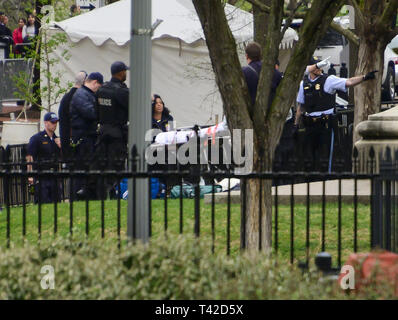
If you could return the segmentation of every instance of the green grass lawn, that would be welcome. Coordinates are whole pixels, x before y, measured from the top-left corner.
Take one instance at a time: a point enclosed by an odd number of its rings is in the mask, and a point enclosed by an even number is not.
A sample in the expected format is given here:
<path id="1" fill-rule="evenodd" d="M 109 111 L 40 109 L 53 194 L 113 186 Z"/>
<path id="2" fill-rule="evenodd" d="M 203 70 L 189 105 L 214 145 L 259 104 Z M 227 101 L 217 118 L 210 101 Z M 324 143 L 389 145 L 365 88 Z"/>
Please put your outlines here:
<path id="1" fill-rule="evenodd" d="M 165 204 L 164 200 L 152 200 L 152 237 L 170 237 L 180 232 L 180 213 L 179 200 L 167 199 L 167 231 L 166 229 L 164 209 Z M 86 202 L 73 202 L 73 238 L 86 234 L 86 210 L 88 210 L 89 239 L 101 239 L 102 228 L 101 209 L 101 201 L 91 201 L 86 209 Z M 279 205 L 278 212 L 278 257 L 283 260 L 290 261 L 291 209 L 289 205 Z M 306 206 L 297 204 L 294 208 L 294 261 L 306 261 Z M 333 263 L 337 264 L 338 230 L 338 203 L 328 203 L 325 208 L 326 216 L 325 249 L 333 255 Z M 354 208 L 352 204 L 342 204 L 342 230 L 341 234 L 342 262 L 344 262 L 353 251 L 354 227 Z M 227 252 L 227 204 L 215 204 L 214 250 Z M 312 260 L 316 253 L 322 251 L 321 238 L 322 208 L 321 204 L 311 204 L 310 209 L 310 246 L 309 255 Z M 368 251 L 370 247 L 370 207 L 359 204 L 358 209 L 358 251 Z M 104 227 L 105 239 L 117 244 L 118 240 L 117 227 L 117 200 L 106 200 L 104 204 Z M 54 228 L 55 212 L 53 203 L 41 206 L 41 241 L 49 241 L 54 239 Z M 231 204 L 230 241 L 230 251 L 233 256 L 240 251 L 240 204 Z M 36 243 L 39 238 L 39 214 L 37 205 L 26 205 L 26 241 Z M 23 207 L 12 207 L 10 211 L 10 237 L 12 245 L 21 245 L 23 241 L 22 233 Z M 70 214 L 71 205 L 67 203 L 58 203 L 57 208 L 57 236 L 68 236 L 70 228 Z M 200 236 L 213 239 L 211 205 L 206 205 L 201 199 L 200 208 Z M 183 204 L 183 218 L 182 223 L 183 233 L 194 233 L 194 200 L 184 199 Z M 120 201 L 121 241 L 122 245 L 126 241 L 127 221 L 127 201 Z M 0 244 L 7 245 L 7 211 L 4 207 L 0 214 Z M 275 211 L 273 217 L 273 248 L 275 248 Z"/>

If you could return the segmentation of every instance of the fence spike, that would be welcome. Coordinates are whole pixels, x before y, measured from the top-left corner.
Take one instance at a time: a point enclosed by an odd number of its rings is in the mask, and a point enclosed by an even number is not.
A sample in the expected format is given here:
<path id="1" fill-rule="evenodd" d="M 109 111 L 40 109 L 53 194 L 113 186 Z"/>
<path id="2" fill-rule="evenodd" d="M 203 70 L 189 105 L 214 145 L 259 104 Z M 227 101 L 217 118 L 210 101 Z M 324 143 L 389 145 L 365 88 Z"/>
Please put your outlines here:
<path id="1" fill-rule="evenodd" d="M 373 146 L 370 148 L 369 155 L 369 157 L 372 159 L 376 158 L 375 157 L 375 152 Z"/>
<path id="2" fill-rule="evenodd" d="M 357 147 L 354 146 L 353 151 L 353 158 L 356 160 L 357 159 L 359 154 L 358 151 Z"/>

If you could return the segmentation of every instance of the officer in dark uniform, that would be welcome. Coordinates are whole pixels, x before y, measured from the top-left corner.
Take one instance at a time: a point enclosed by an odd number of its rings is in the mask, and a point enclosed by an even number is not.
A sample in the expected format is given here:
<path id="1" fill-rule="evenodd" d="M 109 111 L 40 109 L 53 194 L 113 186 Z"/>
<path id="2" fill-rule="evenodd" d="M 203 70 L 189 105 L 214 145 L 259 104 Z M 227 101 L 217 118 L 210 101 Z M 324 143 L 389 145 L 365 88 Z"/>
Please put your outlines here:
<path id="1" fill-rule="evenodd" d="M 127 151 L 128 129 L 127 124 L 129 117 L 128 113 L 129 105 L 129 90 L 125 83 L 126 79 L 126 71 L 130 69 L 122 61 L 116 61 L 111 66 L 111 77 L 110 81 L 105 83 L 97 92 L 97 110 L 100 127 L 97 142 L 96 154 L 94 168 L 98 170 L 123 170 L 125 167 L 125 162 L 127 155 Z M 108 180 L 105 187 L 97 184 L 97 195 L 101 197 L 103 190 L 109 191 L 114 185 L 116 181 L 112 181 Z"/>
<path id="2" fill-rule="evenodd" d="M 64 161 L 69 161 L 72 156 L 72 151 L 70 137 L 71 139 L 70 111 L 70 107 L 71 101 L 77 89 L 82 87 L 88 75 L 85 71 L 81 71 L 76 74 L 74 86 L 65 94 L 61 100 L 58 111 L 59 121 L 59 131 L 60 135 L 61 143 L 62 156 Z"/>
<path id="3" fill-rule="evenodd" d="M 33 167 L 31 163 L 28 166 L 28 171 L 32 171 L 32 167 L 36 170 L 49 170 L 56 171 L 58 167 L 58 161 L 60 157 L 61 144 L 60 139 L 56 136 L 55 131 L 59 120 L 56 114 L 52 112 L 47 112 L 44 117 L 44 130 L 36 134 L 31 137 L 27 149 L 27 162 L 34 162 Z M 35 202 L 47 203 L 55 201 L 59 201 L 61 192 L 60 184 L 58 183 L 56 178 L 46 177 L 35 178 L 29 177 L 28 181 L 30 185 L 35 184 Z"/>
<path id="4" fill-rule="evenodd" d="M 295 122 L 296 129 L 302 115 L 306 134 L 305 133 L 306 155 L 309 156 L 315 166 L 314 170 L 320 170 L 318 160 L 325 155 L 328 159 L 328 170 L 330 173 L 332 166 L 332 162 L 334 138 L 334 132 L 333 128 L 335 109 L 335 98 L 336 90 L 346 92 L 348 87 L 352 87 L 370 79 L 374 79 L 376 71 L 372 71 L 365 75 L 357 76 L 348 79 L 322 73 L 322 68 L 331 65 L 327 59 L 321 61 L 316 57 L 312 57 L 310 64 L 307 68 L 302 82 L 301 82 L 297 99 L 298 105 Z"/>

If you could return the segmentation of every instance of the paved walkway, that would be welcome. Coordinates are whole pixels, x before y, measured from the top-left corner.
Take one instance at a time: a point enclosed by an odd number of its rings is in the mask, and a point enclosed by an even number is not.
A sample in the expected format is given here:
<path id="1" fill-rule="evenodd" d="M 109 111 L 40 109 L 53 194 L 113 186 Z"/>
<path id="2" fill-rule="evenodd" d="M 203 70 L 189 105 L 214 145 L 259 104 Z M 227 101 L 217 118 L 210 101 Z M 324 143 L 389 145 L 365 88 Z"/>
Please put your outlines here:
<path id="1" fill-rule="evenodd" d="M 371 188 L 370 180 L 357 180 L 357 198 L 359 203 L 368 204 L 370 203 L 370 194 Z M 341 180 L 341 196 L 342 202 L 349 203 L 354 203 L 354 180 Z M 325 181 L 325 198 L 326 202 L 337 202 L 339 195 L 339 184 L 338 180 Z M 293 185 L 294 203 L 306 204 L 307 198 L 307 183 L 302 183 Z M 311 203 L 318 203 L 322 202 L 323 188 L 323 182 L 311 182 L 309 193 Z M 291 196 L 291 184 L 277 187 L 278 197 L 278 204 L 290 204 Z M 227 192 L 215 193 L 215 203 L 227 203 L 228 194 Z M 231 203 L 240 203 L 240 191 L 231 191 Z M 211 203 L 211 194 L 206 194 L 204 199 L 205 203 Z M 272 194 L 275 195 L 276 191 L 276 187 L 272 187 Z"/>

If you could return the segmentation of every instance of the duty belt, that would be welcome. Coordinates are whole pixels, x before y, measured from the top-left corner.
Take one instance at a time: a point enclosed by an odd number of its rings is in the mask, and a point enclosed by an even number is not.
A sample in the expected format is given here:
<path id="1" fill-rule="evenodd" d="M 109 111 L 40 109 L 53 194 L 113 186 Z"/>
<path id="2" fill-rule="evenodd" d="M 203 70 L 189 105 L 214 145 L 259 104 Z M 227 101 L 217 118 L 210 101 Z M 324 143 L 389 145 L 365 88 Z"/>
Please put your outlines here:
<path id="1" fill-rule="evenodd" d="M 329 125 L 329 120 L 331 120 L 333 116 L 333 114 L 329 114 L 325 115 L 315 116 L 304 115 L 304 118 L 303 118 L 305 126 L 324 125 L 327 129 Z"/>

